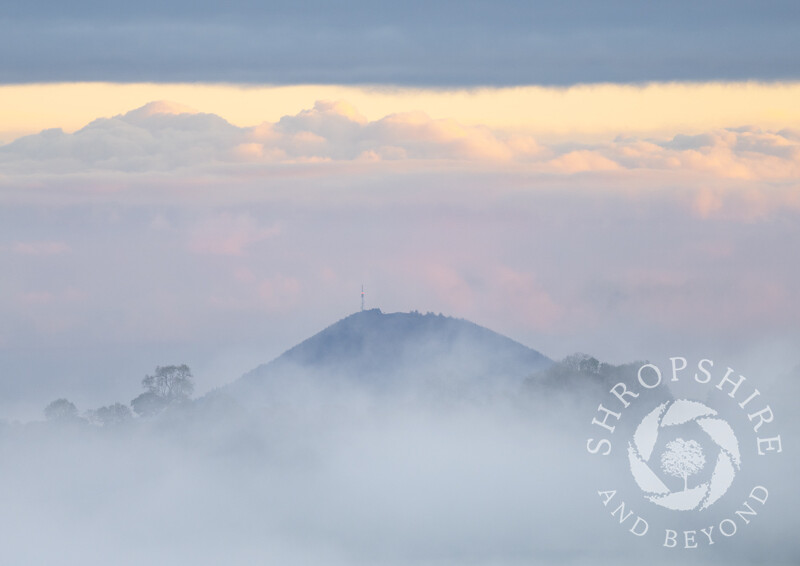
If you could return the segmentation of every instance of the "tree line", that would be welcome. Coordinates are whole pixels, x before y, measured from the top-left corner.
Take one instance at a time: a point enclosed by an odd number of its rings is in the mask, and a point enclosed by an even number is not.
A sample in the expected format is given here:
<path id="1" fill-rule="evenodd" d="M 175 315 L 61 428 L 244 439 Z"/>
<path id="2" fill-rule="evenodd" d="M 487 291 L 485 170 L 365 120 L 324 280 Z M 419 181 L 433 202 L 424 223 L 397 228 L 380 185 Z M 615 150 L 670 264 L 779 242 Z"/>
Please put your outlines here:
<path id="1" fill-rule="evenodd" d="M 189 367 L 183 364 L 181 365 L 157 366 L 154 373 L 143 378 L 141 383 L 144 391 L 130 402 L 130 406 L 118 403 L 87 411 L 81 416 L 75 404 L 65 398 L 56 399 L 45 407 L 44 414 L 47 421 L 62 422 L 77 422 L 82 421 L 105 427 L 117 426 L 133 419 L 134 413 L 140 417 L 151 417 L 159 414 L 170 406 L 180 405 L 190 402 L 194 389 L 193 376 Z"/>

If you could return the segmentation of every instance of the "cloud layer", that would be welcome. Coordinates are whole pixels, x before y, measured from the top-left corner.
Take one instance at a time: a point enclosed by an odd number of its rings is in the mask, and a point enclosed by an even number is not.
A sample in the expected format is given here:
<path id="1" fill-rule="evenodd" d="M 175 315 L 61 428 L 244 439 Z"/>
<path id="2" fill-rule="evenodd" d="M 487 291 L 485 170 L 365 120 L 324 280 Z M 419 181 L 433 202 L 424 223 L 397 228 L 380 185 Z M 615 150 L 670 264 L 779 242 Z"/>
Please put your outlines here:
<path id="1" fill-rule="evenodd" d="M 108 7 L 86 0 L 64 4 L 49 0 L 11 6 L 0 21 L 0 50 L 8 55 L 0 65 L 0 75 L 6 83 L 53 81 L 192 82 L 373 84 L 451 86 L 596 83 L 689 80 L 778 80 L 799 78 L 797 61 L 800 15 L 794 2 L 770 2 L 755 8 L 749 2 L 705 3 L 681 1 L 663 5 L 620 0 L 599 4 L 585 0 L 553 3 L 488 2 L 442 3 L 409 2 L 376 6 L 363 0 L 349 3 L 346 9 L 323 2 L 272 2 L 261 4 L 243 1 L 223 4 L 151 1 Z"/>
<path id="2" fill-rule="evenodd" d="M 800 178 L 800 132 L 792 130 L 765 131 L 753 126 L 716 130 L 697 135 L 677 135 L 670 139 L 619 138 L 609 143 L 589 145 L 565 144 L 543 146 L 530 136 L 502 133 L 478 126 L 467 126 L 450 119 L 433 119 L 422 112 L 395 113 L 370 122 L 347 102 L 318 101 L 313 107 L 275 122 L 247 128 L 235 127 L 216 115 L 197 112 L 173 103 L 155 102 L 123 115 L 96 120 L 71 135 L 60 130 L 46 130 L 0 147 L 0 171 L 8 173 L 84 173 L 92 170 L 132 172 L 167 171 L 216 165 L 332 162 L 425 161 L 447 160 L 481 163 L 516 163 L 538 173 L 569 174 L 588 172 L 652 171 L 679 171 L 719 179 L 788 180 Z M 715 207 L 712 201 L 700 205 L 704 210 Z"/>

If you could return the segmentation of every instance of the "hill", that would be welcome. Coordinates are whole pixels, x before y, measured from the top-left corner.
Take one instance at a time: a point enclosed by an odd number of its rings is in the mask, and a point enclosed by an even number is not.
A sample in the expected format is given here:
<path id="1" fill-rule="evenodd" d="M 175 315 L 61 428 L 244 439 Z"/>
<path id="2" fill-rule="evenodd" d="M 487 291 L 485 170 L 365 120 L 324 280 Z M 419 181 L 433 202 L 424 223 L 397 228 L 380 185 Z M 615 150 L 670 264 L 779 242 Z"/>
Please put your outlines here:
<path id="1" fill-rule="evenodd" d="M 553 362 L 544 355 L 513 340 L 471 322 L 441 315 L 412 313 L 384 313 L 376 308 L 348 316 L 292 348 L 274 360 L 256 368 L 229 386 L 226 392 L 243 401 L 251 401 L 274 395 L 276 390 L 301 383 L 334 386 L 354 386 L 376 392 L 420 387 L 440 391 L 459 391 L 504 383 L 521 384 L 531 373 L 550 366 Z"/>

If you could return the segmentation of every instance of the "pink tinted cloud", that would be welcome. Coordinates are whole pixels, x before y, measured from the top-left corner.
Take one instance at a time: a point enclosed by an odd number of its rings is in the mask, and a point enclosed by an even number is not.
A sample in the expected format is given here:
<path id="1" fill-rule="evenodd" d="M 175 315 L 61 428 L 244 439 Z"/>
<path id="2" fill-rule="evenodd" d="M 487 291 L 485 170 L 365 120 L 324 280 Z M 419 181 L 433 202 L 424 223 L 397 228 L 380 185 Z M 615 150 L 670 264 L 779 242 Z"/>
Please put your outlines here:
<path id="1" fill-rule="evenodd" d="M 402 147 L 408 157 L 425 159 L 436 158 L 499 161 L 508 161 L 514 157 L 514 152 L 508 144 L 500 140 L 488 128 L 462 125 L 454 120 L 446 119 L 433 119 L 423 112 L 391 114 L 369 126 L 369 138 L 380 145 L 390 147 Z M 522 142 L 517 138 L 516 142 L 521 149 Z"/>
<path id="2" fill-rule="evenodd" d="M 300 280 L 294 277 L 282 275 L 274 275 L 260 281 L 258 285 L 258 300 L 260 308 L 267 311 L 290 311 L 295 308 L 299 297 L 302 285 Z"/>
<path id="3" fill-rule="evenodd" d="M 488 261 L 485 257 L 475 257 L 457 266 L 429 260 L 416 265 L 415 270 L 422 275 L 420 285 L 431 290 L 439 303 L 446 304 L 451 312 L 457 312 L 471 318 L 485 320 L 503 320 L 526 330 L 551 331 L 560 326 L 566 311 L 553 297 L 533 273 Z"/>
<path id="4" fill-rule="evenodd" d="M 761 187 L 745 184 L 732 187 L 725 187 L 703 186 L 691 191 L 688 200 L 688 207 L 695 216 L 705 219 L 725 219 L 748 223 L 767 220 L 777 212 L 791 210 L 800 210 L 800 184 L 785 186 L 775 186 L 766 191 Z"/>
<path id="5" fill-rule="evenodd" d="M 567 153 L 551 160 L 548 164 L 551 168 L 558 172 L 571 174 L 592 171 L 614 171 L 622 168 L 618 163 L 607 157 L 597 152 L 585 150 L 580 150 Z"/>
<path id="6" fill-rule="evenodd" d="M 502 303 L 508 312 L 504 313 L 509 319 L 513 320 L 523 327 L 540 331 L 552 330 L 560 326 L 565 313 L 565 308 L 558 303 L 536 278 L 534 274 L 513 269 L 506 266 L 499 266 L 494 271 L 491 278 L 493 296 L 503 297 Z"/>
<path id="7" fill-rule="evenodd" d="M 566 175 L 629 170 L 680 171 L 700 178 L 754 180 L 783 180 L 800 178 L 800 136 L 790 130 L 766 131 L 755 127 L 720 129 L 693 135 L 677 135 L 671 139 L 622 138 L 589 146 L 543 146 L 531 137 L 462 123 L 449 119 L 435 119 L 422 112 L 394 113 L 371 122 L 345 101 L 317 101 L 313 107 L 274 122 L 247 128 L 237 127 L 212 114 L 187 113 L 171 104 L 153 104 L 110 119 L 98 119 L 73 134 L 49 131 L 19 139 L 2 147 L 0 154 L 0 172 L 25 174 L 63 172 L 75 173 L 100 170 L 125 172 L 158 171 L 225 166 L 248 168 L 254 163 L 318 163 L 332 161 L 358 161 L 362 162 L 423 160 L 473 162 L 501 168 L 512 162 L 533 172 Z"/>
<path id="8" fill-rule="evenodd" d="M 222 213 L 198 222 L 189 230 L 189 248 L 193 253 L 215 255 L 244 256 L 249 246 L 272 238 L 280 234 L 280 227 L 276 225 L 268 226 L 263 226 L 258 223 L 255 218 L 246 213 L 240 214 Z"/>
<path id="9" fill-rule="evenodd" d="M 456 268 L 436 262 L 431 262 L 423 265 L 421 271 L 425 283 L 435 294 L 438 300 L 446 304 L 455 312 L 468 312 L 472 310 L 475 299 L 475 292 L 462 275 Z"/>

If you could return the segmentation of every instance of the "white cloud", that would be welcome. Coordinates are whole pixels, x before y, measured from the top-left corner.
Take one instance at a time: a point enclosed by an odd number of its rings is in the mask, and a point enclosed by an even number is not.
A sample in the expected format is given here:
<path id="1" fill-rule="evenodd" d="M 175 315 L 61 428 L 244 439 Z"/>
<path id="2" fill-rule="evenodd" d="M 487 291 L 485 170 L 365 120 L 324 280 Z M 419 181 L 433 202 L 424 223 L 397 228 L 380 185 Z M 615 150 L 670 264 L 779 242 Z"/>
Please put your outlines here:
<path id="1" fill-rule="evenodd" d="M 677 135 L 667 140 L 624 138 L 592 146 L 542 146 L 529 136 L 493 131 L 484 127 L 463 125 L 453 120 L 433 119 L 421 112 L 397 113 L 370 122 L 347 102 L 318 101 L 312 108 L 274 122 L 248 128 L 237 127 L 214 115 L 200 113 L 173 103 L 155 102 L 121 116 L 98 119 L 71 135 L 60 130 L 46 130 L 36 135 L 26 136 L 0 148 L 0 171 L 10 174 L 83 173 L 91 171 L 166 172 L 224 166 L 245 168 L 255 164 L 404 161 L 459 161 L 501 167 L 512 163 L 534 173 L 571 175 L 577 173 L 635 170 L 673 171 L 720 179 L 786 180 L 800 178 L 800 139 L 792 130 L 764 131 L 754 127 L 717 130 L 695 135 Z"/>
<path id="2" fill-rule="evenodd" d="M 569 152 L 551 160 L 549 164 L 555 171 L 563 173 L 578 173 L 590 171 L 612 171 L 621 169 L 621 166 L 615 161 L 595 151 L 583 150 L 578 150 Z"/>
<path id="3" fill-rule="evenodd" d="M 227 152 L 246 139 L 243 132 L 213 114 L 183 113 L 181 107 L 173 103 L 157 102 L 119 116 L 98 119 L 70 135 L 60 130 L 46 130 L 39 134 L 26 136 L 0 148 L 0 170 L 22 173 L 42 172 L 63 173 L 103 170 L 131 172 L 172 170 L 187 166 L 195 166 L 226 159 Z"/>

